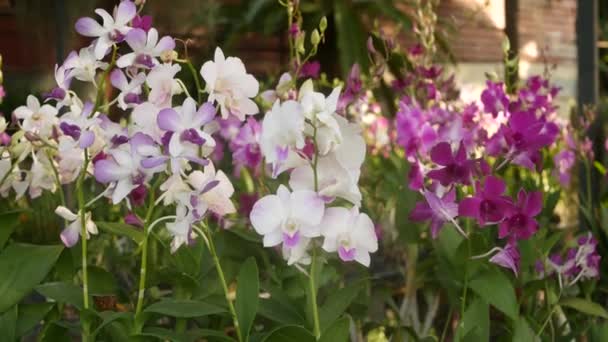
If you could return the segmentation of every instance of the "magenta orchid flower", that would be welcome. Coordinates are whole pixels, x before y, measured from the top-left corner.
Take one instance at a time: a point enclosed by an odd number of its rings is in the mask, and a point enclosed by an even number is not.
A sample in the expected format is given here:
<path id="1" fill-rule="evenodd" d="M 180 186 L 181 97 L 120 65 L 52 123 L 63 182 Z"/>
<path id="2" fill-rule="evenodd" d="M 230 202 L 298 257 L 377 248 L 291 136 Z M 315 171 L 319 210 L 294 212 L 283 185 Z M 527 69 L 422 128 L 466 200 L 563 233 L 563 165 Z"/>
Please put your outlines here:
<path id="1" fill-rule="evenodd" d="M 474 167 L 474 161 L 468 159 L 466 149 L 463 142 L 460 143 L 459 148 L 454 154 L 450 144 L 446 142 L 442 142 L 434 146 L 431 151 L 431 160 L 438 165 L 443 166 L 444 167 L 430 171 L 426 174 L 430 178 L 439 181 L 444 186 L 448 186 L 454 183 L 465 184 L 470 184 L 472 174 Z"/>
<path id="2" fill-rule="evenodd" d="M 458 211 L 460 216 L 475 218 L 481 226 L 496 224 L 502 221 L 511 213 L 513 205 L 511 199 L 504 195 L 506 188 L 504 181 L 494 176 L 488 176 L 481 190 L 481 184 L 477 185 L 478 193 L 474 196 L 465 198 L 460 202 Z"/>
<path id="3" fill-rule="evenodd" d="M 486 81 L 486 89 L 482 92 L 481 97 L 481 101 L 484 106 L 484 112 L 491 113 L 494 118 L 498 117 L 499 112 L 504 112 L 508 110 L 509 100 L 504 90 L 503 84 L 502 82 L 498 82 Z"/>
<path id="4" fill-rule="evenodd" d="M 95 11 L 103 20 L 103 25 L 101 25 L 95 20 L 89 17 L 85 17 L 81 18 L 76 22 L 75 27 L 77 32 L 84 36 L 97 38 L 93 44 L 94 48 L 94 54 L 97 60 L 101 59 L 105 56 L 112 45 L 123 41 L 126 34 L 132 29 L 128 25 L 131 20 L 136 16 L 137 10 L 135 5 L 132 1 L 126 0 L 121 2 L 115 10 L 113 16 L 103 9 L 96 9 Z"/>
<path id="5" fill-rule="evenodd" d="M 535 113 L 528 111 L 518 111 L 511 114 L 508 121 L 507 125 L 502 125 L 500 129 L 488 142 L 488 153 L 495 156 L 506 152 L 506 159 L 511 160 L 516 164 L 534 170 L 536 165 L 535 161 L 539 158 L 539 150 L 544 147 L 551 145 L 555 140 L 559 132 L 559 128 L 555 124 L 536 117 Z"/>
<path id="6" fill-rule="evenodd" d="M 513 209 L 513 212 L 503 221 L 499 224 L 499 238 L 510 237 L 517 240 L 524 240 L 530 238 L 538 229 L 538 223 L 534 217 L 538 215 L 542 209 L 542 193 L 538 191 L 528 193 L 523 189 L 521 189 L 518 194 L 518 198 Z"/>
<path id="7" fill-rule="evenodd" d="M 130 30 L 125 39 L 133 51 L 122 56 L 116 61 L 116 65 L 120 68 L 124 68 L 129 66 L 133 66 L 141 68 L 151 69 L 160 63 L 157 59 L 163 52 L 173 50 L 175 47 L 175 42 L 173 38 L 169 36 L 165 36 L 158 40 L 158 32 L 156 29 L 152 28 L 147 32 L 142 29 L 137 28 Z"/>

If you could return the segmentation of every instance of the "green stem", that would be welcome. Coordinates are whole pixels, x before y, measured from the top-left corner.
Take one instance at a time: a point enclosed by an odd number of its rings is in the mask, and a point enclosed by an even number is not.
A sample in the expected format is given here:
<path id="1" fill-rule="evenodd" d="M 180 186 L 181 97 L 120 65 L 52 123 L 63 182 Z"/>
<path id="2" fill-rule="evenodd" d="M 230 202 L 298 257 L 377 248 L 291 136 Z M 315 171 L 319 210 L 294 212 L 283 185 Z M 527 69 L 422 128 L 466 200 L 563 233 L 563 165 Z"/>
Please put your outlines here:
<path id="1" fill-rule="evenodd" d="M 94 108 L 90 115 L 94 115 L 97 110 L 101 105 L 101 102 L 104 97 L 103 93 L 105 89 L 105 81 L 109 74 L 111 70 L 115 65 L 117 54 L 117 47 L 114 43 L 113 50 L 110 63 L 106 70 L 104 71 L 100 80 L 96 97 Z"/>
<path id="2" fill-rule="evenodd" d="M 195 83 L 197 90 L 197 101 L 199 105 L 202 104 L 202 96 L 203 90 L 197 73 L 191 61 L 189 60 L 185 60 L 184 62 L 188 67 L 191 73 Z"/>
<path id="3" fill-rule="evenodd" d="M 317 297 L 317 292 L 315 276 L 317 271 L 316 270 L 316 266 L 317 264 L 315 248 L 313 247 L 312 251 L 310 272 L 309 277 L 309 283 L 310 299 L 311 309 L 313 317 L 313 332 L 316 340 L 319 340 L 321 335 L 320 326 L 319 314 L 318 310 Z"/>
<path id="4" fill-rule="evenodd" d="M 312 166 L 313 170 L 314 180 L 314 188 L 315 192 L 318 192 L 318 173 L 317 169 L 318 161 L 319 154 L 317 145 L 316 143 L 317 129 L 316 124 L 313 129 L 313 138 L 314 154 Z"/>
<path id="5" fill-rule="evenodd" d="M 561 289 L 560 288 L 560 292 L 556 301 L 556 303 L 549 312 L 548 316 L 547 316 L 536 335 L 536 336 L 540 337 L 546 326 L 550 321 L 554 312 L 559 308 L 558 302 L 560 301 L 563 290 Z M 549 297 L 549 293 L 547 291 L 546 295 L 546 299 L 548 303 L 550 299 Z"/>
<path id="6" fill-rule="evenodd" d="M 88 275 L 87 250 L 87 239 L 86 216 L 85 209 L 86 203 L 84 197 L 84 181 L 87 171 L 89 161 L 88 156 L 88 150 L 84 149 L 85 158 L 83 167 L 77 180 L 77 196 L 78 206 L 81 223 L 81 253 L 82 271 L 83 293 L 83 302 L 85 310 L 89 309 Z M 89 333 L 89 328 L 88 323 L 82 323 L 83 327 L 82 337 L 82 341 L 88 341 Z M 82 312 L 81 314 L 81 323 L 82 321 Z"/>
<path id="7" fill-rule="evenodd" d="M 468 267 L 465 262 L 464 271 L 464 281 L 462 298 L 460 314 L 461 314 L 460 320 L 460 324 L 464 324 L 464 315 L 466 307 L 466 303 L 468 288 L 468 275 L 469 277 L 468 271 Z M 471 258 L 471 240 L 467 237 L 467 259 Z M 466 227 L 466 231 L 467 235 L 470 235 L 470 220 L 467 220 Z"/>
<path id="8" fill-rule="evenodd" d="M 155 202 L 155 187 L 154 185 L 150 192 L 148 208 L 146 216 L 144 220 L 144 235 L 142 243 L 142 256 L 140 268 L 140 275 L 136 308 L 135 316 L 136 326 L 136 332 L 140 332 L 143 325 L 140 321 L 143 305 L 146 287 L 148 256 L 148 249 L 149 233 L 148 228 L 153 214 Z"/>
<path id="9" fill-rule="evenodd" d="M 208 247 L 213 259 L 215 267 L 221 282 L 227 304 L 236 330 L 237 336 L 239 342 L 244 342 L 243 336 L 242 336 L 238 319 L 234 305 L 230 297 L 228 287 L 222 267 L 212 238 L 210 229 L 203 223 L 203 229 L 205 230 L 206 234 L 198 229 L 194 229 L 207 243 Z"/>

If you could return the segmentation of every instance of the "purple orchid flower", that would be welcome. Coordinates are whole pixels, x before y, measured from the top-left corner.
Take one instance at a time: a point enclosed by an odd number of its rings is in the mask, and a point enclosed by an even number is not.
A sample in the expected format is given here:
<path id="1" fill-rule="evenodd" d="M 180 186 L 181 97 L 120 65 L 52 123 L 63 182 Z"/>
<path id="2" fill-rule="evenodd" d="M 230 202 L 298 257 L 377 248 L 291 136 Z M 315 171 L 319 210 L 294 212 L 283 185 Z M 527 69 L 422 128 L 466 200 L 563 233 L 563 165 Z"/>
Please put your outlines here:
<path id="1" fill-rule="evenodd" d="M 510 241 L 504 248 L 499 248 L 499 252 L 489 259 L 489 261 L 503 267 L 511 269 L 517 277 L 519 272 L 520 254 L 515 243 Z"/>
<path id="2" fill-rule="evenodd" d="M 484 106 L 484 112 L 491 113 L 493 117 L 497 117 L 499 112 L 507 111 L 509 104 L 509 100 L 504 91 L 503 84 L 502 82 L 498 82 L 486 81 L 487 88 L 481 93 L 481 101 Z"/>
<path id="3" fill-rule="evenodd" d="M 482 184 L 477 184 L 478 192 L 475 196 L 465 198 L 460 202 L 458 211 L 460 216 L 475 218 L 480 225 L 483 226 L 498 223 L 502 221 L 511 213 L 513 205 L 510 198 L 503 195 L 506 189 L 505 182 L 495 176 L 488 176 L 482 189 L 480 190 Z"/>
<path id="4" fill-rule="evenodd" d="M 474 161 L 467 159 L 467 153 L 463 142 L 461 142 L 458 150 L 453 154 L 450 144 L 446 142 L 441 142 L 431 149 L 431 160 L 435 163 L 443 167 L 443 168 L 432 170 L 427 173 L 428 177 L 438 181 L 444 186 L 448 186 L 453 183 L 466 184 L 470 184 L 472 174 L 474 167 Z"/>
<path id="5" fill-rule="evenodd" d="M 423 221 L 430 220 L 431 237 L 436 238 L 445 223 L 449 222 L 453 223 L 456 228 L 462 235 L 466 236 L 455 220 L 458 214 L 458 206 L 455 202 L 456 193 L 454 188 L 442 197 L 437 196 L 436 194 L 427 190 L 422 191 L 425 201 L 418 202 L 410 214 L 409 219 L 413 221 Z"/>
<path id="6" fill-rule="evenodd" d="M 197 110 L 195 101 L 191 98 L 186 98 L 181 107 L 163 109 L 158 113 L 157 122 L 159 128 L 167 132 L 163 136 L 162 140 L 171 158 L 184 158 L 190 161 L 198 163 L 202 165 L 206 165 L 207 161 L 199 156 L 199 149 L 203 147 L 208 147 L 212 149 L 216 145 L 214 140 L 209 133 L 204 131 L 203 126 L 212 121 L 216 113 L 216 109 L 212 104 L 208 102 L 204 104 Z"/>
<path id="7" fill-rule="evenodd" d="M 261 149 L 259 144 L 261 131 L 261 124 L 251 117 L 249 117 L 244 125 L 240 128 L 239 132 L 236 136 L 230 143 L 230 148 L 233 153 L 233 163 L 235 166 L 234 174 L 239 175 L 242 168 L 246 167 L 257 172 L 262 162 L 262 158 Z"/>
<path id="8" fill-rule="evenodd" d="M 137 28 L 131 30 L 127 35 L 125 39 L 127 43 L 133 51 L 122 56 L 116 61 L 116 65 L 121 68 L 133 66 L 150 69 L 159 64 L 157 59 L 163 52 L 173 50 L 175 47 L 175 42 L 173 38 L 169 36 L 164 36 L 159 41 L 158 32 L 154 27 L 147 32 L 141 29 Z"/>
<path id="9" fill-rule="evenodd" d="M 499 238 L 510 237 L 517 240 L 524 240 L 530 238 L 538 229 L 538 223 L 534 217 L 538 215 L 542 209 L 542 193 L 538 191 L 528 193 L 523 189 L 521 189 L 518 194 L 518 199 L 513 209 L 513 211 L 510 216 L 500 223 L 499 228 Z"/>
<path id="10" fill-rule="evenodd" d="M 94 19 L 87 17 L 80 18 L 75 25 L 76 31 L 84 36 L 91 37 L 98 37 L 94 44 L 94 53 L 96 58 L 100 59 L 104 57 L 114 43 L 118 43 L 124 40 L 125 36 L 132 28 L 127 25 L 135 16 L 138 11 L 133 1 L 121 1 L 116 10 L 113 17 L 106 11 L 102 9 L 96 9 L 95 11 L 103 20 L 103 25 L 101 25 Z"/>
<path id="11" fill-rule="evenodd" d="M 506 152 L 507 159 L 511 160 L 516 164 L 534 170 L 536 165 L 535 160 L 538 159 L 539 150 L 544 147 L 551 145 L 557 137 L 559 130 L 556 124 L 537 117 L 533 112 L 527 111 L 518 111 L 511 114 L 507 125 L 503 125 L 497 133 L 492 137 L 488 143 L 488 152 L 492 155 L 496 155 Z"/>
<path id="12" fill-rule="evenodd" d="M 132 27 L 141 29 L 147 32 L 152 28 L 152 18 L 150 15 L 146 15 L 142 16 L 137 15 L 133 18 L 132 23 Z"/>

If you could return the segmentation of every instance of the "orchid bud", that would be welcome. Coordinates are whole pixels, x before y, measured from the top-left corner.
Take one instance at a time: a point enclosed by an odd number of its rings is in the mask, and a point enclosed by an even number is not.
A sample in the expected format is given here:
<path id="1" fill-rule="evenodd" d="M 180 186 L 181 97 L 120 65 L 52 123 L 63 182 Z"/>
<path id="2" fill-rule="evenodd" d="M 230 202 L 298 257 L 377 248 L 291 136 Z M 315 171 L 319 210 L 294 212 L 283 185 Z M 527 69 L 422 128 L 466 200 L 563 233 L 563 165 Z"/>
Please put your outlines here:
<path id="1" fill-rule="evenodd" d="M 146 0 L 135 0 L 134 3 L 137 6 L 144 5 L 146 2 Z"/>
<path id="2" fill-rule="evenodd" d="M 327 26 L 327 18 L 324 16 L 323 16 L 320 21 L 319 26 L 320 31 L 323 32 L 326 30 Z"/>
<path id="3" fill-rule="evenodd" d="M 370 36 L 367 41 L 367 46 L 368 52 L 373 54 L 377 52 L 374 46 L 372 37 Z"/>
<path id="4" fill-rule="evenodd" d="M 163 63 L 169 63 L 177 59 L 178 57 L 178 53 L 174 50 L 166 50 L 162 52 L 161 51 L 160 58 Z"/>
<path id="5" fill-rule="evenodd" d="M 6 133 L 7 132 L 4 132 L 0 133 L 0 145 L 2 145 L 6 146 L 10 145 L 11 141 L 11 136 Z"/>
<path id="6" fill-rule="evenodd" d="M 28 141 L 32 142 L 40 140 L 38 136 L 34 133 L 27 131 L 29 132 L 25 132 L 25 137 Z"/>
<path id="7" fill-rule="evenodd" d="M 319 44 L 320 40 L 320 35 L 317 29 L 314 29 L 311 35 L 310 39 L 313 46 L 317 46 Z"/>
<path id="8" fill-rule="evenodd" d="M 300 35 L 299 35 L 296 40 L 296 49 L 298 53 L 304 54 L 305 52 L 304 41 L 305 35 L 304 33 Z"/>

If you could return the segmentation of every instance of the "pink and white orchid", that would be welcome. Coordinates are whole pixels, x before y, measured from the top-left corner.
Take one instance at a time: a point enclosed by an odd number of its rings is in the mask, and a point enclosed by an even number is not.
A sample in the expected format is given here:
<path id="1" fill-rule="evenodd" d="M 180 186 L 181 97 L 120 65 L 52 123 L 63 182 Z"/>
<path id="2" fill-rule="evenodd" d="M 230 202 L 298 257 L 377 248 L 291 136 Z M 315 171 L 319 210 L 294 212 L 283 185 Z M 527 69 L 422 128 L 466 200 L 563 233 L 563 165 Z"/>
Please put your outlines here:
<path id="1" fill-rule="evenodd" d="M 116 61 L 116 65 L 120 68 L 123 68 L 131 66 L 142 68 L 150 69 L 159 64 L 157 57 L 160 57 L 163 52 L 173 50 L 175 47 L 175 41 L 169 36 L 165 36 L 158 40 L 158 32 L 155 28 L 151 28 L 148 32 L 138 28 L 135 28 L 130 30 L 125 39 L 127 43 L 133 51 L 123 55 Z"/>
<path id="2" fill-rule="evenodd" d="M 58 206 L 54 212 L 65 220 L 69 222 L 68 226 L 64 228 L 60 236 L 62 241 L 66 247 L 72 247 L 77 243 L 80 237 L 82 224 L 81 215 L 74 213 L 64 206 Z M 90 239 L 90 234 L 97 235 L 98 231 L 97 227 L 92 218 L 91 212 L 86 212 L 85 217 L 86 235 L 86 239 Z"/>
<path id="3" fill-rule="evenodd" d="M 367 267 L 370 265 L 370 253 L 376 252 L 378 248 L 378 242 L 373 223 L 367 214 L 359 212 L 358 206 L 348 209 L 341 207 L 326 208 L 321 224 L 322 230 L 321 232 L 324 240 L 322 248 L 328 252 L 337 252 L 340 259 L 344 261 L 356 261 Z"/>
<path id="4" fill-rule="evenodd" d="M 205 62 L 201 68 L 200 73 L 206 84 L 205 90 L 209 93 L 208 101 L 219 103 L 222 118 L 226 118 L 230 115 L 237 117 L 240 121 L 244 121 L 246 115 L 250 115 L 258 113 L 259 109 L 252 99 L 258 94 L 259 88 L 259 84 L 253 75 L 247 73 L 244 65 L 240 59 L 235 57 L 225 57 L 219 46 L 215 51 L 214 60 Z"/>
<path id="5" fill-rule="evenodd" d="M 95 11 L 103 20 L 103 25 L 101 25 L 95 20 L 89 17 L 80 18 L 76 23 L 75 27 L 77 32 L 84 36 L 97 38 L 93 44 L 94 54 L 96 59 L 102 59 L 107 53 L 109 49 L 113 44 L 118 43 L 124 40 L 125 36 L 131 29 L 129 22 L 137 15 L 137 9 L 134 3 L 129 0 L 122 1 L 115 9 L 113 17 L 103 9 L 96 9 Z"/>
<path id="6" fill-rule="evenodd" d="M 302 238 L 312 238 L 320 235 L 320 225 L 324 210 L 324 204 L 322 199 L 313 191 L 304 190 L 291 192 L 284 186 L 280 184 L 276 195 L 268 195 L 262 198 L 255 203 L 250 214 L 250 219 L 254 228 L 258 234 L 263 235 L 263 243 L 265 247 L 270 247 L 282 244 L 289 248 L 293 248 L 306 241 Z"/>

